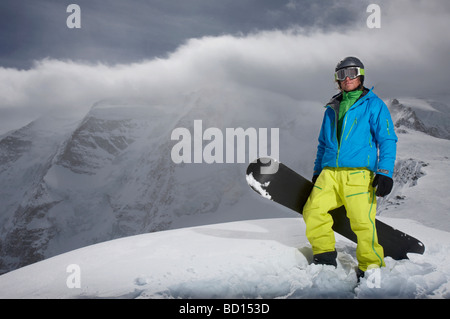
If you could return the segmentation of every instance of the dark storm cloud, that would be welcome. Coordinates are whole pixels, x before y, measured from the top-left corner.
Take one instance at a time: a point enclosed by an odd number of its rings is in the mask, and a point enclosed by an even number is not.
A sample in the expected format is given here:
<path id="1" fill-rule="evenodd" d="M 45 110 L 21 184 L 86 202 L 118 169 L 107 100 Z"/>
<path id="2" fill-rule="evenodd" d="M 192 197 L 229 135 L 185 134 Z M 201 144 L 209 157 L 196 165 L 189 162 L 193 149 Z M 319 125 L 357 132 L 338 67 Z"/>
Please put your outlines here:
<path id="1" fill-rule="evenodd" d="M 114 97 L 124 97 L 148 99 L 157 104 L 174 105 L 173 99 L 210 87 L 234 90 L 244 95 L 253 91 L 261 99 L 275 95 L 299 101 L 319 101 L 324 104 L 334 92 L 333 71 L 338 60 L 350 54 L 361 58 L 366 66 L 366 86 L 375 86 L 375 92 L 383 98 L 410 97 L 435 98 L 439 96 L 448 96 L 450 43 L 447 34 L 450 29 L 450 2 L 446 0 L 380 1 L 382 16 L 381 29 L 369 29 L 366 24 L 367 12 L 361 1 L 348 1 L 338 5 L 330 1 L 286 1 L 276 5 L 274 1 L 180 1 L 181 5 L 175 5 L 175 1 L 101 1 L 79 2 L 82 9 L 82 29 L 70 30 L 65 25 L 67 14 L 65 10 L 67 1 L 19 1 L 30 5 L 31 11 L 22 11 L 20 5 L 12 4 L 8 11 L 18 13 L 12 27 L 13 16 L 2 22 L 1 32 L 7 35 L 2 43 L 0 58 L 5 67 L 9 62 L 10 68 L 0 67 L 0 134 L 17 126 L 13 122 L 25 122 L 41 114 L 55 110 L 83 112 L 100 99 Z"/>
<path id="2" fill-rule="evenodd" d="M 349 1 L 345 2 L 330 0 L 325 1 L 295 0 L 278 1 L 268 0 L 187 0 L 180 1 L 170 0 L 135 0 L 131 1 L 115 0 L 1 0 L 0 5 L 0 36 L 2 43 L 0 50 L 0 66 L 6 67 L 29 68 L 35 60 L 49 58 L 111 63 L 127 63 L 164 55 L 173 51 L 187 39 L 208 36 L 256 32 L 262 30 L 286 29 L 295 25 L 307 28 L 328 30 L 345 28 L 362 21 L 367 4 L 363 1 Z M 70 3 L 77 3 L 81 8 L 82 29 L 68 29 L 65 21 L 69 15 L 65 10 Z"/>

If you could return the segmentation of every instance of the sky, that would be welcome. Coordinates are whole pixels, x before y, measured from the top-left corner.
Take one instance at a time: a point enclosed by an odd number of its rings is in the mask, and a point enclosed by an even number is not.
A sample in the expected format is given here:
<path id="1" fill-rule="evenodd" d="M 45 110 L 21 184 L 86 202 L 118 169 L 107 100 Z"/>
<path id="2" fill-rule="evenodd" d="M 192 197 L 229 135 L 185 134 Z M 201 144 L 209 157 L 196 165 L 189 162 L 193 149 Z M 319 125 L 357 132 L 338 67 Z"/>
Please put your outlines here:
<path id="1" fill-rule="evenodd" d="M 161 102 L 177 94 L 184 94 L 211 86 L 223 88 L 232 87 L 249 88 L 273 92 L 301 101 L 319 101 L 325 104 L 335 92 L 336 87 L 333 78 L 334 67 L 343 57 L 351 55 L 359 57 L 366 66 L 366 86 L 375 88 L 377 94 L 385 98 L 409 96 L 447 101 L 448 96 L 450 43 L 448 33 L 450 29 L 450 2 L 446 0 L 415 0 L 377 1 L 380 11 L 380 28 L 368 28 L 367 20 L 373 12 L 367 12 L 367 7 L 375 0 L 323 1 L 299 0 L 135 0 L 131 1 L 111 0 L 1 0 L 0 6 L 0 134 L 24 124 L 36 117 L 56 110 L 69 113 L 75 111 L 84 112 L 97 101 L 106 98 L 122 96 L 149 98 Z M 65 10 L 71 2 L 80 6 L 81 28 L 68 28 L 66 22 L 71 13 Z"/>
<path id="2" fill-rule="evenodd" d="M 57 59 L 68 59 L 114 63 L 128 63 L 159 56 L 164 56 L 175 49 L 187 39 L 205 36 L 214 36 L 254 32 L 260 30 L 285 29 L 295 25 L 304 27 L 325 29 L 340 28 L 351 25 L 353 20 L 364 19 L 366 5 L 364 1 L 348 1 L 344 3 L 337 1 L 319 1 L 227 0 L 133 0 L 129 1 L 117 0 L 2 0 L 0 6 L 0 30 L 1 38 L 6 40 L 0 51 L 0 64 L 5 67 L 30 68 L 34 60 L 50 57 Z M 67 6 L 72 3 L 78 4 L 81 9 L 82 28 L 75 30 L 67 28 L 66 20 L 70 13 L 66 13 Z M 352 19 L 344 18 L 351 15 Z"/>

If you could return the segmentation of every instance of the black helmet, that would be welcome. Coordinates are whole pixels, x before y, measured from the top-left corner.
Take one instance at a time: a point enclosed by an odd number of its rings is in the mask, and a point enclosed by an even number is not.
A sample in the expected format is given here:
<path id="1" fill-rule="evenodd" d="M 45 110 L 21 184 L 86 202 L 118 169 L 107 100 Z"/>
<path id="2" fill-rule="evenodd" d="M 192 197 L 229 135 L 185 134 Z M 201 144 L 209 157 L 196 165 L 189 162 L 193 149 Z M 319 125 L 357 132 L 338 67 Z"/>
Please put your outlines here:
<path id="1" fill-rule="evenodd" d="M 335 72 L 341 69 L 349 67 L 358 67 L 362 69 L 364 69 L 364 65 L 363 64 L 358 58 L 354 57 L 346 57 L 338 63 L 335 69 Z"/>
<path id="2" fill-rule="evenodd" d="M 335 69 L 335 72 L 339 70 L 344 69 L 350 67 L 357 67 L 361 69 L 361 73 L 362 73 L 360 76 L 361 86 L 363 86 L 365 77 L 364 74 L 365 73 L 363 64 L 358 58 L 354 57 L 346 57 L 338 63 Z M 336 74 L 336 72 L 335 75 L 335 79 L 337 79 Z"/>

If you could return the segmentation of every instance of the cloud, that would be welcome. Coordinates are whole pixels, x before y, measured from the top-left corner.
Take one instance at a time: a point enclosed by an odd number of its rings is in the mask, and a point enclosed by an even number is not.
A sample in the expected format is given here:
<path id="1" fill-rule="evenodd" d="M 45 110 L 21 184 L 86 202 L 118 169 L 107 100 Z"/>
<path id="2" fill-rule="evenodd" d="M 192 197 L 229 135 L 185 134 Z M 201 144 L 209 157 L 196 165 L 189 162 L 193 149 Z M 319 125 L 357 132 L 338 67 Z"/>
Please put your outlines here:
<path id="1" fill-rule="evenodd" d="M 66 27 L 67 7 L 73 1 L 65 0 L 42 0 L 35 2 L 24 0 L 1 0 L 0 5 L 0 36 L 4 45 L 0 46 L 0 65 L 11 67 L 29 68 L 33 60 L 49 57 L 56 59 L 82 59 L 88 61 L 101 61 L 109 63 L 128 63 L 149 57 L 162 56 L 174 50 L 186 39 L 227 34 L 248 33 L 256 30 L 285 29 L 294 24 L 306 27 L 337 27 L 350 24 L 352 19 L 339 19 L 338 16 L 358 12 L 362 16 L 365 6 L 358 0 L 347 1 L 343 4 L 332 0 L 318 1 L 301 0 L 296 2 L 296 10 L 288 9 L 284 1 L 260 0 L 226 1 L 196 0 L 181 1 L 169 0 L 137 0 L 125 2 L 121 0 L 98 1 L 86 0 L 78 0 L 77 4 L 81 7 L 81 29 L 73 30 Z"/>
<path id="2" fill-rule="evenodd" d="M 92 104 L 101 99 L 115 97 L 128 97 L 147 99 L 160 103 L 205 87 L 232 88 L 244 91 L 250 88 L 288 96 L 293 99 L 326 102 L 335 88 L 333 81 L 333 71 L 336 64 L 343 56 L 354 55 L 360 57 L 366 65 L 366 85 L 376 85 L 376 92 L 383 97 L 412 96 L 430 97 L 447 94 L 450 77 L 448 73 L 450 46 L 446 34 L 449 29 L 449 5 L 444 1 L 413 1 L 414 7 L 408 1 L 399 1 L 394 4 L 382 4 L 381 29 L 368 29 L 365 20 L 344 32 L 307 29 L 295 26 L 285 30 L 258 31 L 244 35 L 209 36 L 191 39 L 183 44 L 165 58 L 157 58 L 135 63 L 111 65 L 99 63 L 84 63 L 67 60 L 45 59 L 37 61 L 30 70 L 19 70 L 12 68 L 0 68 L 0 109 L 3 121 L 15 111 L 29 114 L 33 116 L 54 110 L 85 112 Z"/>

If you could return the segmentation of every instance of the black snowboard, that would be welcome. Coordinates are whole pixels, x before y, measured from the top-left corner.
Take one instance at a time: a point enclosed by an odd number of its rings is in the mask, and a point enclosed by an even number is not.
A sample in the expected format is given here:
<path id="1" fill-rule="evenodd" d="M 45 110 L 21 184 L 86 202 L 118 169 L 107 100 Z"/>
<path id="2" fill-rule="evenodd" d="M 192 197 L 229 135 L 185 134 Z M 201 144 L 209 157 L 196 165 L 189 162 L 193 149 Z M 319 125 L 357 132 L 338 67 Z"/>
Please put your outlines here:
<path id="1" fill-rule="evenodd" d="M 299 213 L 302 214 L 303 207 L 306 202 L 313 187 L 312 182 L 306 179 L 297 173 L 281 163 L 276 162 L 277 166 L 273 164 L 270 166 L 270 158 L 261 158 L 254 162 L 250 163 L 247 169 L 247 181 L 251 180 L 252 178 L 262 185 L 269 183 L 258 190 L 258 186 L 253 186 L 249 184 L 255 191 L 264 196 L 266 192 L 270 199 Z M 414 253 L 423 254 L 425 250 L 424 244 L 415 238 L 408 235 L 376 219 L 376 226 L 379 243 L 383 246 L 385 256 L 389 256 L 396 260 L 408 259 L 407 253 Z M 349 220 L 346 215 L 345 206 L 339 208 L 329 212 L 332 216 L 334 221 L 333 230 L 356 243 L 357 239 L 355 233 L 351 230 Z M 267 169 L 275 166 L 278 170 L 274 173 L 261 173 L 261 169 Z"/>

